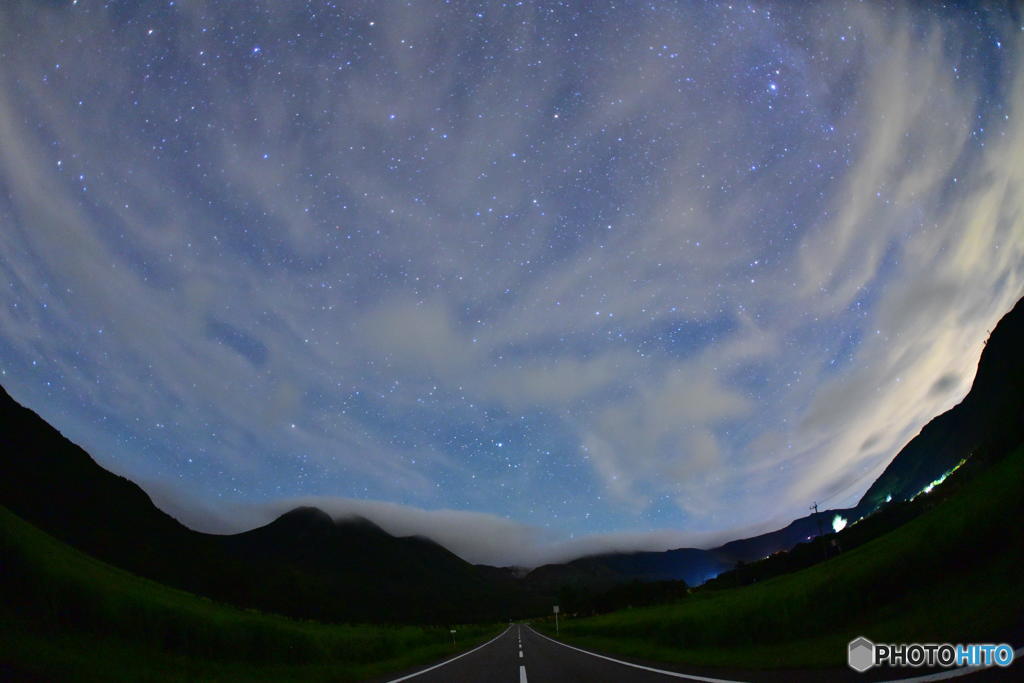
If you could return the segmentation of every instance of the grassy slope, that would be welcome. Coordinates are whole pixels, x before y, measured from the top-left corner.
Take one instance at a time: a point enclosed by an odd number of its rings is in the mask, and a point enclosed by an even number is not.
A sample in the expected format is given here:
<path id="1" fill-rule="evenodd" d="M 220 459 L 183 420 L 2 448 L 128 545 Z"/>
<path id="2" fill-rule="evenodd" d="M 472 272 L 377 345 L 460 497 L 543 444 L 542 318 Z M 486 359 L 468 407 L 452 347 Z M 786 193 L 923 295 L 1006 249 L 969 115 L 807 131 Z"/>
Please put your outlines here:
<path id="1" fill-rule="evenodd" d="M 329 625 L 236 609 L 132 575 L 81 553 L 0 508 L 0 675 L 16 673 L 66 680 L 172 681 L 177 680 L 349 680 L 363 678 L 438 659 L 493 636 L 500 628 L 495 625 L 459 626 L 459 647 L 452 646 L 447 628 Z"/>
<path id="2" fill-rule="evenodd" d="M 1024 554 L 1019 525 L 1024 511 L 1024 448 L 1019 448 L 936 507 L 908 524 L 831 560 L 800 571 L 741 588 L 699 592 L 675 604 L 622 611 L 596 617 L 562 620 L 561 635 L 570 643 L 614 653 L 657 660 L 740 667 L 812 667 L 845 666 L 845 644 L 859 634 L 881 642 L 973 642 L 1003 639 L 1024 627 L 1024 589 L 1020 577 Z M 545 623 L 538 626 L 550 633 L 554 624 Z"/>

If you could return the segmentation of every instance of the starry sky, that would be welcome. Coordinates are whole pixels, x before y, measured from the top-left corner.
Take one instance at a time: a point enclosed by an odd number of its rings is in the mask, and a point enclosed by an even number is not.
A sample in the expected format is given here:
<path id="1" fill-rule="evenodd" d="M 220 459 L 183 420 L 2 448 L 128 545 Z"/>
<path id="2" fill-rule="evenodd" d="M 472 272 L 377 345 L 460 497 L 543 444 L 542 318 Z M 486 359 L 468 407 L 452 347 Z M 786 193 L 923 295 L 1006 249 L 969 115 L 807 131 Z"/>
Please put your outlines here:
<path id="1" fill-rule="evenodd" d="M 303 501 L 337 514 L 363 513 L 394 533 L 423 533 L 476 562 L 532 564 L 600 549 L 666 549 L 776 528 L 820 505 L 851 505 L 921 426 L 965 395 L 989 330 L 1024 292 L 1024 23 L 1015 4 L 943 8 L 936 3 L 500 2 L 122 2 L 6 1 L 0 9 L 0 382 L 110 469 L 138 481 L 161 506 L 196 528 L 224 532 L 250 528 Z"/>

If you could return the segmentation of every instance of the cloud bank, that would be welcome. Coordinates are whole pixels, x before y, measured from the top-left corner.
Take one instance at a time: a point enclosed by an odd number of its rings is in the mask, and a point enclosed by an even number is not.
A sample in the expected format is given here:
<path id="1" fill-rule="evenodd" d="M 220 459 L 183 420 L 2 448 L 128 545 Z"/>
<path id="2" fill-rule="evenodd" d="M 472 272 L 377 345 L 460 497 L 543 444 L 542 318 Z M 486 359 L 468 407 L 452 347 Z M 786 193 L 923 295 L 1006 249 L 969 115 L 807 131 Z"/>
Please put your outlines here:
<path id="1" fill-rule="evenodd" d="M 477 564 L 530 568 L 606 552 L 610 550 L 627 552 L 687 547 L 710 548 L 736 538 L 733 532 L 696 533 L 669 529 L 627 531 L 571 537 L 492 514 L 450 509 L 425 509 L 379 501 L 317 496 L 278 500 L 268 504 L 238 504 L 218 509 L 210 509 L 202 501 L 190 499 L 187 494 L 158 482 L 143 482 L 144 487 L 158 506 L 192 528 L 213 534 L 235 533 L 241 528 L 255 528 L 269 523 L 281 515 L 298 507 L 311 506 L 325 511 L 337 520 L 360 518 L 371 520 L 387 532 L 398 537 L 419 536 L 433 540 L 467 561 Z"/>

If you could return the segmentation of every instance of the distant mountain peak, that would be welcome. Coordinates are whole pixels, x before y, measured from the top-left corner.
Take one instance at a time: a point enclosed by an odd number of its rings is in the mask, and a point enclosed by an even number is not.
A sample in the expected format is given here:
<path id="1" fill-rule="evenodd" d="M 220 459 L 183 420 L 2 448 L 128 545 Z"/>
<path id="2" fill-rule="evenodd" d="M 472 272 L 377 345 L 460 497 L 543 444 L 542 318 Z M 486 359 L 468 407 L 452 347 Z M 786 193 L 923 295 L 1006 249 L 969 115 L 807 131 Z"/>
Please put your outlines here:
<path id="1" fill-rule="evenodd" d="M 335 523 L 334 519 L 327 513 L 319 508 L 312 506 L 301 506 L 284 513 L 278 517 L 275 523 L 294 524 L 325 526 L 333 526 Z"/>
<path id="2" fill-rule="evenodd" d="M 282 514 L 264 528 L 278 530 L 282 529 L 306 532 L 329 533 L 333 531 L 346 531 L 360 533 L 364 535 L 380 536 L 395 538 L 394 536 L 369 519 L 358 515 L 348 515 L 338 518 L 334 518 L 327 512 L 315 506 L 301 506 L 292 509 Z"/>

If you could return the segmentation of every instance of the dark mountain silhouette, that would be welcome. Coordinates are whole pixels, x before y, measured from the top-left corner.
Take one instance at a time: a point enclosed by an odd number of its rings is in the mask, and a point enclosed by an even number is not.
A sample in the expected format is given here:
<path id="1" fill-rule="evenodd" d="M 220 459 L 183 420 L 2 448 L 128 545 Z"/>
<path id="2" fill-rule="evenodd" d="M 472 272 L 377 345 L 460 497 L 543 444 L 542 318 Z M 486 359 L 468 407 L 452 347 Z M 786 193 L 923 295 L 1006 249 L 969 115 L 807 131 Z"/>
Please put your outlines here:
<path id="1" fill-rule="evenodd" d="M 707 550 L 686 548 L 660 552 L 610 553 L 537 568 L 525 575 L 518 569 L 471 565 L 431 540 L 416 537 L 396 538 L 365 519 L 334 520 L 316 508 L 297 508 L 265 526 L 240 534 L 221 536 L 192 531 L 158 509 L 139 486 L 98 466 L 86 452 L 0 389 L 0 504 L 47 532 L 92 555 L 143 576 L 227 602 L 302 617 L 334 620 L 450 622 L 515 617 L 545 612 L 563 587 L 595 593 L 630 581 L 700 583 L 740 561 L 747 563 L 793 547 L 823 531 L 828 534 L 835 512 L 854 520 L 877 511 L 889 496 L 897 503 L 910 498 L 966 457 L 966 469 L 979 468 L 1024 440 L 1024 302 L 1019 302 L 993 332 L 982 355 L 973 388 L 961 403 L 928 424 L 899 454 L 853 509 L 829 510 L 795 520 L 782 529 Z"/>
<path id="2" fill-rule="evenodd" d="M 864 495 L 856 508 L 861 513 L 874 510 L 890 496 L 895 500 L 907 500 L 965 458 L 983 462 L 993 457 L 998 457 L 1024 440 L 1024 298 L 999 321 L 986 343 L 971 390 L 959 404 L 930 421 L 915 438 L 906 445 Z"/>
<path id="3" fill-rule="evenodd" d="M 647 581 L 666 580 L 683 580 L 694 586 L 740 562 L 754 562 L 832 531 L 831 521 L 836 513 L 851 521 L 873 514 L 889 500 L 897 502 L 909 500 L 965 458 L 972 467 L 983 467 L 992 458 L 999 457 L 1024 440 L 1024 302 L 1023 298 L 1001 320 L 986 343 L 971 390 L 961 403 L 931 421 L 899 453 L 853 508 L 831 509 L 796 519 L 784 528 L 749 538 L 735 540 L 710 550 L 688 549 L 593 556 L 562 564 L 539 567 L 527 577 L 543 586 L 566 584 L 603 586 L 635 578 Z M 906 512 L 891 515 L 894 520 L 906 521 Z"/>
<path id="4" fill-rule="evenodd" d="M 731 541 L 715 549 L 722 557 L 728 558 L 731 562 L 749 562 L 764 558 L 780 550 L 785 550 L 822 534 L 832 532 L 831 521 L 836 513 L 848 518 L 852 510 L 842 509 L 820 511 L 817 516 L 812 515 L 796 519 L 784 528 L 749 538 Z"/>
<path id="5" fill-rule="evenodd" d="M 819 531 L 826 534 L 832 532 L 831 521 L 835 513 L 849 519 L 856 509 L 820 510 L 817 520 L 812 516 L 797 519 L 782 529 L 749 538 L 736 540 L 711 549 L 683 548 L 664 551 L 645 551 L 626 553 L 611 553 L 589 556 L 563 563 L 543 565 L 526 574 L 526 582 L 535 590 L 551 592 L 562 586 L 572 586 L 581 590 L 606 590 L 617 584 L 636 580 L 648 582 L 665 581 L 683 581 L 690 586 L 697 586 L 732 568 L 738 562 L 747 563 L 763 559 L 781 550 L 786 550 L 819 536 Z"/>
<path id="6" fill-rule="evenodd" d="M 526 580 L 535 587 L 556 590 L 564 584 L 603 590 L 625 581 L 683 581 L 690 586 L 698 585 L 732 566 L 734 561 L 714 551 L 691 548 L 683 548 L 660 552 L 611 553 L 586 557 L 560 564 L 551 564 L 538 567 L 527 575 Z"/>
<path id="7" fill-rule="evenodd" d="M 432 541 L 416 537 L 396 538 L 365 519 L 332 520 L 326 513 L 312 508 L 299 508 L 258 529 L 225 537 L 192 531 L 154 506 L 146 493 L 135 484 L 98 466 L 86 452 L 69 441 L 33 412 L 20 406 L 0 389 L 0 502 L 14 513 L 73 546 L 117 566 L 170 585 L 246 607 L 317 619 L 424 621 L 438 623 L 507 616 L 507 591 L 487 574 Z"/>

